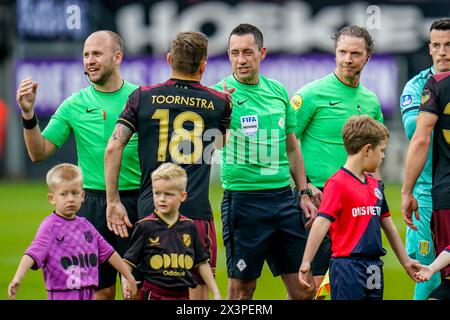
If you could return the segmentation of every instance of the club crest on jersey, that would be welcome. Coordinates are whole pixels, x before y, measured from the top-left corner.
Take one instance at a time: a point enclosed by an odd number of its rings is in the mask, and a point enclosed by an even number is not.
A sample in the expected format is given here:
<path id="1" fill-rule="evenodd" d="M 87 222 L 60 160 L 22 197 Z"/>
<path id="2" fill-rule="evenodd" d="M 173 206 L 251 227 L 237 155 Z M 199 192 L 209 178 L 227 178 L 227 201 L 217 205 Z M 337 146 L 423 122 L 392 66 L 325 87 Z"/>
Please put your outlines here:
<path id="1" fill-rule="evenodd" d="M 420 240 L 419 243 L 419 252 L 422 256 L 426 256 L 430 251 L 430 242 L 425 240 Z"/>
<path id="2" fill-rule="evenodd" d="M 187 248 L 188 247 L 189 247 L 191 243 L 191 235 L 189 234 L 183 234 L 182 238 L 183 242 Z"/>
<path id="3" fill-rule="evenodd" d="M 413 100 L 412 101 L 412 96 L 410 95 L 404 95 L 403 97 L 402 95 L 401 102 L 401 106 L 403 107 L 407 106 L 411 104 Z"/>
<path id="4" fill-rule="evenodd" d="M 375 196 L 380 200 L 383 200 L 383 196 L 381 192 L 378 188 L 375 188 L 374 191 Z"/>
<path id="5" fill-rule="evenodd" d="M 248 136 L 252 136 L 255 135 L 258 130 L 258 119 L 257 115 L 251 115 L 247 116 L 244 116 L 240 117 L 241 127 L 242 130 L 244 134 Z"/>
<path id="6" fill-rule="evenodd" d="M 88 231 L 84 232 L 84 235 L 85 239 L 88 243 L 92 243 L 93 239 L 93 235 L 92 235 L 91 231 Z"/>
<path id="7" fill-rule="evenodd" d="M 284 117 L 280 117 L 279 121 L 278 122 L 278 123 L 281 129 L 282 128 L 283 130 L 285 122 L 284 120 Z"/>

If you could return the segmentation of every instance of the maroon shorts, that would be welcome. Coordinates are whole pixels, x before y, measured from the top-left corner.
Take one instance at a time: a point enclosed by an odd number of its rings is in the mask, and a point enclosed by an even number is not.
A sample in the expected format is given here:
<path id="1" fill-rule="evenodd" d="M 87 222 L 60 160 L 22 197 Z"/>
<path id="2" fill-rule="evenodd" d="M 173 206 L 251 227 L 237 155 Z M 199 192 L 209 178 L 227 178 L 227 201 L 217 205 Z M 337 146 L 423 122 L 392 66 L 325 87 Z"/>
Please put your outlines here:
<path id="1" fill-rule="evenodd" d="M 167 288 L 159 286 L 144 280 L 143 285 L 141 291 L 141 299 L 144 300 L 189 300 L 189 288 L 187 287 L 171 288 Z"/>
<path id="2" fill-rule="evenodd" d="M 441 252 L 445 250 L 450 243 L 450 209 L 445 209 L 443 210 L 433 210 L 433 213 L 431 221 L 431 227 L 436 256 L 438 256 Z M 450 276 L 450 265 L 441 270 L 441 278 L 443 279 Z"/>
<path id="3" fill-rule="evenodd" d="M 195 223 L 200 240 L 204 247 L 204 249 L 208 252 L 209 256 L 209 263 L 211 267 L 213 275 L 215 276 L 216 263 L 217 259 L 217 246 L 216 235 L 215 231 L 214 220 L 193 219 L 194 223 Z M 205 284 L 199 273 L 197 269 L 193 269 L 192 272 L 197 283 L 197 284 L 201 285 Z"/>

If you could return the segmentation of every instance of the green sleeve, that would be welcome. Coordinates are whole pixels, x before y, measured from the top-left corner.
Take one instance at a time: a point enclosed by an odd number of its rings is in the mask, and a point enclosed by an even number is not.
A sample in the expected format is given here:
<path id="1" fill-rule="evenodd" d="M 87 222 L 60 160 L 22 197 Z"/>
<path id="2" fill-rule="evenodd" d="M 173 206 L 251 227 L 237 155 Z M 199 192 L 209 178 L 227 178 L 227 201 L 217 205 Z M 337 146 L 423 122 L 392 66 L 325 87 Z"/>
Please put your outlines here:
<path id="1" fill-rule="evenodd" d="M 374 94 L 374 102 L 376 105 L 377 106 L 375 120 L 381 123 L 384 123 L 384 120 L 382 112 L 381 105 L 378 98 Z"/>
<path id="2" fill-rule="evenodd" d="M 375 119 L 381 123 L 384 123 L 384 118 L 381 110 L 381 106 L 379 103 L 378 112 L 377 119 Z"/>
<path id="3" fill-rule="evenodd" d="M 296 119 L 297 122 L 295 131 L 297 138 L 301 139 L 301 137 L 308 126 L 310 121 L 314 116 L 316 110 L 315 97 L 313 90 L 307 85 L 295 93 L 291 99 L 291 105 L 295 111 Z"/>
<path id="4" fill-rule="evenodd" d="M 286 89 L 283 85 L 282 88 L 282 92 L 284 102 L 285 100 L 286 116 L 286 127 L 285 131 L 286 135 L 295 132 L 296 126 L 296 122 L 297 122 L 295 113 L 293 108 L 290 103 L 288 94 Z"/>
<path id="5" fill-rule="evenodd" d="M 51 119 L 42 133 L 43 137 L 54 144 L 59 148 L 67 141 L 70 135 L 71 131 L 71 127 L 69 122 L 70 116 L 70 108 L 71 110 L 70 102 L 70 98 L 64 101 L 58 108 L 56 112 L 52 115 Z"/>

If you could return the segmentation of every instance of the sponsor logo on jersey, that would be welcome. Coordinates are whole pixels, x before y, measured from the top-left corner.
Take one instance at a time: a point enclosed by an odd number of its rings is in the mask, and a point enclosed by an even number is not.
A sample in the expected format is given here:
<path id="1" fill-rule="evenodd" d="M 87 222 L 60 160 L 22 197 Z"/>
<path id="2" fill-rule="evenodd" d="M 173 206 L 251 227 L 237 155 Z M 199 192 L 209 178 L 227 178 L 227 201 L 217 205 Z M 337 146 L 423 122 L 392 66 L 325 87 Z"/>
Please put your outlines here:
<path id="1" fill-rule="evenodd" d="M 55 236 L 56 241 L 59 245 L 60 244 L 64 242 L 64 235 L 59 235 L 61 236 Z"/>
<path id="2" fill-rule="evenodd" d="M 187 248 L 188 247 L 189 247 L 191 243 L 191 235 L 189 234 L 183 234 L 182 237 L 183 242 Z"/>
<path id="3" fill-rule="evenodd" d="M 158 270 L 162 268 L 166 269 L 169 268 L 178 268 L 190 270 L 192 267 L 193 269 L 194 261 L 191 256 L 184 254 L 170 253 L 172 254 L 161 254 L 163 255 L 158 254 L 154 255 L 150 258 L 149 263 L 150 267 L 154 269 L 154 270 Z"/>
<path id="4" fill-rule="evenodd" d="M 405 95 L 401 97 L 401 106 L 404 107 L 405 107 L 411 104 L 413 100 L 411 95 Z"/>
<path id="5" fill-rule="evenodd" d="M 420 240 L 418 246 L 419 246 L 418 250 L 419 252 L 422 256 L 426 256 L 430 251 L 430 242 L 425 240 Z"/>
<path id="6" fill-rule="evenodd" d="M 370 215 L 376 216 L 380 216 L 381 212 L 381 207 L 379 206 L 362 206 L 360 207 L 352 208 L 352 216 L 354 217 Z"/>
<path id="7" fill-rule="evenodd" d="M 302 105 L 302 97 L 299 95 L 294 95 L 290 101 L 290 103 L 294 110 L 297 111 Z"/>
<path id="8" fill-rule="evenodd" d="M 99 107 L 95 107 L 91 108 L 87 107 L 89 108 L 86 108 L 86 113 L 88 113 L 101 109 Z"/>
<path id="9" fill-rule="evenodd" d="M 239 105 L 241 105 L 250 99 L 248 98 L 243 100 L 238 100 L 237 103 Z"/>
<path id="10" fill-rule="evenodd" d="M 160 244 L 160 240 L 159 236 L 155 238 L 154 239 L 150 237 L 149 237 L 148 241 L 149 239 L 150 246 L 151 246 L 159 245 Z"/>
<path id="11" fill-rule="evenodd" d="M 241 127 L 242 129 L 244 134 L 248 136 L 252 136 L 255 135 L 258 130 L 258 119 L 257 115 L 251 115 L 247 116 L 244 116 L 240 117 Z"/>
<path id="12" fill-rule="evenodd" d="M 375 188 L 374 191 L 375 196 L 380 200 L 383 200 L 383 196 L 381 191 L 377 188 Z"/>
<path id="13" fill-rule="evenodd" d="M 94 267 L 97 266 L 98 262 L 98 258 L 96 254 L 94 253 L 80 253 L 77 255 L 65 256 L 61 257 L 60 262 L 61 266 L 65 269 L 67 269 L 71 266 L 78 266 L 82 268 Z"/>

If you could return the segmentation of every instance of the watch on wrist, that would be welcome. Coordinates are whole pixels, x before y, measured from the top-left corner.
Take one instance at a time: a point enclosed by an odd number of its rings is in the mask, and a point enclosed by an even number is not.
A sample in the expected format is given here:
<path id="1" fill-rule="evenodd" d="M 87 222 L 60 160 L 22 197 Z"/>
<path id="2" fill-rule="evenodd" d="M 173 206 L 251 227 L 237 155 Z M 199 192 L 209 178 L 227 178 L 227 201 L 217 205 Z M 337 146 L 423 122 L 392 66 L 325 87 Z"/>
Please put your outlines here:
<path id="1" fill-rule="evenodd" d="M 299 197 L 300 197 L 305 194 L 306 194 L 310 197 L 312 197 L 312 190 L 309 188 L 305 188 L 307 189 L 303 189 L 298 192 Z"/>

